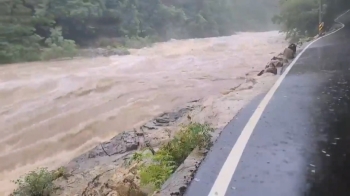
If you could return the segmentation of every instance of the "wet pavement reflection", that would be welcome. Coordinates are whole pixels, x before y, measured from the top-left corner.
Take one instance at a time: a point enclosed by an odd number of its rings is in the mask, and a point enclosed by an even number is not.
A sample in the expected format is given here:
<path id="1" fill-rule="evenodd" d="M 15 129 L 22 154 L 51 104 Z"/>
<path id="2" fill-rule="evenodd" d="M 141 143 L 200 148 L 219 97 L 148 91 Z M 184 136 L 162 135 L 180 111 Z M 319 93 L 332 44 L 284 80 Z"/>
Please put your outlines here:
<path id="1" fill-rule="evenodd" d="M 338 41 L 342 40 L 342 44 L 333 45 L 321 48 L 324 61 L 320 64 L 319 71 L 324 73 L 319 75 L 328 75 L 323 77 L 325 80 L 322 85 L 318 88 L 314 95 L 316 99 L 315 102 L 313 119 L 314 127 L 314 135 L 317 145 L 314 159 L 318 164 L 313 166 L 312 173 L 309 178 L 308 183 L 310 187 L 304 195 L 313 196 L 344 195 L 350 195 L 350 54 L 350 46 L 347 41 L 350 37 L 344 40 L 343 35 L 350 35 L 350 28 L 347 28 L 338 35 Z"/>

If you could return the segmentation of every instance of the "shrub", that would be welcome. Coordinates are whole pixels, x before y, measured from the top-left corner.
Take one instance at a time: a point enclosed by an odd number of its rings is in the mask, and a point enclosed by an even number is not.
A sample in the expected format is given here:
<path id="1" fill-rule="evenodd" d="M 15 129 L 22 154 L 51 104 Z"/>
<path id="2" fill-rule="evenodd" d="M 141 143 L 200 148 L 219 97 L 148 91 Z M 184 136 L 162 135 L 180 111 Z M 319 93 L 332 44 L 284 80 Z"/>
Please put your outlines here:
<path id="1" fill-rule="evenodd" d="M 140 174 L 141 184 L 146 185 L 153 185 L 156 189 L 160 189 L 160 188 L 164 183 L 171 175 L 175 171 L 177 167 L 174 161 L 170 160 L 173 158 L 169 155 L 167 155 L 167 156 L 163 154 L 164 155 L 155 155 L 154 160 L 153 158 L 154 163 L 151 164 L 140 168 Z"/>
<path id="2" fill-rule="evenodd" d="M 42 59 L 45 60 L 54 59 L 56 58 L 69 57 L 71 58 L 77 55 L 77 48 L 75 42 L 72 40 L 64 39 L 62 35 L 62 29 L 58 27 L 57 28 L 51 29 L 51 34 L 49 38 L 45 40 L 45 44 L 49 47 L 44 49 L 43 50 L 42 55 Z"/>
<path id="3" fill-rule="evenodd" d="M 151 159 L 150 164 L 145 164 L 141 166 L 139 172 L 140 176 L 141 184 L 146 185 L 153 185 L 156 189 L 160 189 L 163 184 L 188 156 L 196 147 L 203 148 L 208 148 L 211 144 L 211 137 L 210 133 L 212 130 L 209 125 L 196 123 L 192 123 L 187 126 L 182 128 L 177 134 L 173 140 L 161 147 Z M 139 156 L 137 156 L 137 160 L 139 160 Z"/>
<path id="4" fill-rule="evenodd" d="M 55 179 L 55 177 L 52 172 L 48 171 L 47 168 L 42 168 L 38 170 L 30 172 L 23 177 L 14 182 L 18 187 L 14 191 L 12 195 L 15 196 L 48 196 L 56 190 L 56 188 L 53 182 Z"/>

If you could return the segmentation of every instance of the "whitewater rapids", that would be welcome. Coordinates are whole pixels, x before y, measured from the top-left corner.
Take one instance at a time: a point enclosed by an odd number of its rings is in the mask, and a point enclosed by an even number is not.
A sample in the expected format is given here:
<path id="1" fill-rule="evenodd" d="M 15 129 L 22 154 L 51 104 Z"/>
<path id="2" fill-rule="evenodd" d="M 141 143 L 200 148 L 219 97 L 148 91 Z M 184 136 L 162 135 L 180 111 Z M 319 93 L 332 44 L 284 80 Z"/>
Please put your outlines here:
<path id="1" fill-rule="evenodd" d="M 216 96 L 233 87 L 247 74 L 254 75 L 263 68 L 270 58 L 283 50 L 287 44 L 284 40 L 284 35 L 276 31 L 257 33 L 240 33 L 230 36 L 201 39 L 177 40 L 156 44 L 152 47 L 130 51 L 132 55 L 124 56 L 100 57 L 92 59 L 79 59 L 60 61 L 25 63 L 0 66 L 0 195 L 7 193 L 13 189 L 13 185 L 10 181 L 38 167 L 46 167 L 53 168 L 61 165 L 91 148 L 100 142 L 108 139 L 123 131 L 128 130 L 140 125 L 160 113 L 180 106 L 189 101 Z M 249 100 L 259 92 L 247 94 L 243 99 Z M 266 88 L 253 88 L 254 91 L 262 91 Z M 221 117 L 229 120 L 232 116 Z M 264 86 L 268 88 L 271 82 Z"/>

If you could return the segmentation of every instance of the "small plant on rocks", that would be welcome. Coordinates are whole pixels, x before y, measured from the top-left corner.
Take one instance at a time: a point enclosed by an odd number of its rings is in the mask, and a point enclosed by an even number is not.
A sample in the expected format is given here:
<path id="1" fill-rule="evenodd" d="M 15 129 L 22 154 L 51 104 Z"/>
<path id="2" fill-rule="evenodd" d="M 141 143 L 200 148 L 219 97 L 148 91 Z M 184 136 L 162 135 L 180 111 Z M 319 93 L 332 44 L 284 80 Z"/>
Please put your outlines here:
<path id="1" fill-rule="evenodd" d="M 155 154 L 149 164 L 144 164 L 139 168 L 139 172 L 141 184 L 146 185 L 153 185 L 158 191 L 165 182 L 175 171 L 183 162 L 187 157 L 196 147 L 203 148 L 208 148 L 211 144 L 211 136 L 210 134 L 213 130 L 209 125 L 196 123 L 191 123 L 191 124 L 182 128 L 177 134 L 174 139 L 160 148 Z"/>
<path id="2" fill-rule="evenodd" d="M 66 179 L 70 176 L 69 175 L 65 167 L 61 167 L 55 170 L 51 171 L 50 171 L 46 168 L 41 168 L 35 171 L 31 171 L 21 178 L 13 182 L 17 185 L 17 187 L 10 196 L 48 196 L 55 192 L 60 187 L 55 186 L 53 182 L 57 179 L 61 178 L 61 177 Z"/>
<path id="3" fill-rule="evenodd" d="M 23 177 L 15 181 L 14 183 L 18 186 L 11 195 L 14 196 L 48 196 L 52 194 L 57 188 L 54 184 L 53 182 L 57 176 L 55 176 L 53 172 L 48 171 L 47 168 L 42 168 L 38 170 L 30 172 Z"/>

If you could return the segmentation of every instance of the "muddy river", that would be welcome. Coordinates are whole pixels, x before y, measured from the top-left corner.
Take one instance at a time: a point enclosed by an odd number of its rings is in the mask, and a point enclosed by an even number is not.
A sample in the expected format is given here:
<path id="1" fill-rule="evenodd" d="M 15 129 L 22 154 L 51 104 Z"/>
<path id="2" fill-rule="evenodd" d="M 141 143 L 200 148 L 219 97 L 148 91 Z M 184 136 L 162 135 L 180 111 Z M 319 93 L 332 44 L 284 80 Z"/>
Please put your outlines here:
<path id="1" fill-rule="evenodd" d="M 100 142 L 106 140 L 120 132 L 131 129 L 145 122 L 161 112 L 172 109 L 192 100 L 211 96 L 233 87 L 240 77 L 248 73 L 254 73 L 262 69 L 271 56 L 283 50 L 286 45 L 283 34 L 274 31 L 259 33 L 240 33 L 233 36 L 202 39 L 182 40 L 174 40 L 164 43 L 157 44 L 150 48 L 145 48 L 131 51 L 132 55 L 124 56 L 101 57 L 92 59 L 78 59 L 62 61 L 40 62 L 17 64 L 0 67 L 0 195 L 14 187 L 10 181 L 29 171 L 43 166 L 52 168 L 58 166 L 89 149 Z"/>

